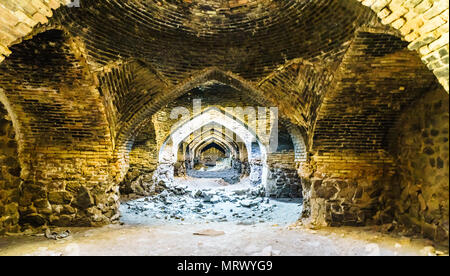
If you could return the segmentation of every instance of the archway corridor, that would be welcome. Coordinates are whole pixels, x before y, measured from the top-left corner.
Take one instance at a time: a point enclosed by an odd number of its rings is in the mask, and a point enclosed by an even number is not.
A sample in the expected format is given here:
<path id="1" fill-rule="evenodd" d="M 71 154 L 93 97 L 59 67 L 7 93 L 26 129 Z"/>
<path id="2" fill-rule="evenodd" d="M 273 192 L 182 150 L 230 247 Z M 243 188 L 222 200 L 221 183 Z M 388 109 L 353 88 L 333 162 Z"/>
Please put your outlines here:
<path id="1" fill-rule="evenodd" d="M 1 0 L 0 8 L 0 255 L 98 255 L 307 256 L 449 255 L 449 138 L 448 49 L 448 2 L 439 0 L 402 1 L 316 0 L 114 0 L 105 1 Z"/>

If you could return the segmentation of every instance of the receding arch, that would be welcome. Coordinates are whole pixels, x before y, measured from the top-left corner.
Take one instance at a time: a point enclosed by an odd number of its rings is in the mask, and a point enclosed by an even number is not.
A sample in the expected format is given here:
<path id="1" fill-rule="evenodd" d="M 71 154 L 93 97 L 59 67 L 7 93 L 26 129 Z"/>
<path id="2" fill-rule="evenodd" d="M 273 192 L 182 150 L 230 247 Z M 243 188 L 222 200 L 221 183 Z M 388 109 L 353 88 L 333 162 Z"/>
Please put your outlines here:
<path id="1" fill-rule="evenodd" d="M 237 156 L 238 150 L 230 143 L 224 139 L 221 138 L 217 136 L 212 135 L 209 137 L 205 138 L 197 143 L 193 145 L 193 146 L 191 150 L 195 155 L 197 152 L 202 150 L 201 147 L 207 143 L 213 140 L 213 141 L 218 143 L 222 146 L 224 146 L 234 155 L 232 156 Z"/>
<path id="2" fill-rule="evenodd" d="M 214 107 L 206 110 L 190 119 L 188 122 L 186 122 L 172 131 L 166 139 L 159 152 L 159 159 L 160 165 L 166 166 L 175 164 L 178 158 L 177 155 L 180 143 L 186 139 L 191 134 L 205 126 L 213 124 L 220 125 L 233 131 L 245 144 L 247 151 L 249 163 L 252 164 L 251 169 L 250 176 L 254 181 L 256 183 L 266 184 L 268 172 L 267 165 L 268 145 L 264 145 L 254 131 L 250 130 L 244 123 L 236 119 L 231 115 Z M 258 146 L 259 151 L 253 151 L 252 148 L 255 142 Z M 257 168 L 261 165 L 262 169 Z"/>
<path id="3" fill-rule="evenodd" d="M 219 145 L 218 146 L 222 149 L 220 149 L 224 154 L 231 153 L 231 150 L 229 144 L 227 144 L 214 137 L 213 137 L 206 139 L 200 143 L 193 149 L 194 157 L 198 157 L 200 154 L 206 150 L 204 149 L 213 144 Z"/>
<path id="4" fill-rule="evenodd" d="M 234 133 L 232 138 L 226 132 L 218 131 L 216 128 L 218 127 L 213 125 L 202 133 L 195 137 L 189 137 L 189 139 L 185 140 L 184 143 L 187 143 L 186 150 L 190 149 L 188 155 L 189 159 L 189 165 L 192 166 L 194 165 L 194 160 L 196 160 L 196 153 L 197 149 L 202 143 L 211 139 L 212 138 L 225 144 L 231 149 L 231 156 L 234 161 L 231 162 L 239 162 L 236 164 L 240 164 L 247 161 L 246 149 L 244 143 L 237 143 L 235 140 L 236 135 Z M 239 167 L 241 165 L 236 165 Z"/>
<path id="5" fill-rule="evenodd" d="M 214 128 L 207 130 L 195 137 L 185 140 L 185 141 L 189 146 L 193 145 L 194 146 L 203 140 L 200 139 L 204 139 L 208 137 L 215 137 L 222 140 L 224 142 L 225 142 L 238 152 L 239 152 L 239 147 L 235 140 L 231 137 L 225 133 L 217 131 L 218 130 L 211 130 Z"/>
<path id="6" fill-rule="evenodd" d="M 255 158 L 251 151 L 251 142 L 257 142 L 261 145 L 261 141 L 255 131 L 248 128 L 245 123 L 241 122 L 232 115 L 225 112 L 217 108 L 210 108 L 195 116 L 187 122 L 183 122 L 183 124 L 171 132 L 165 140 L 160 152 L 160 161 L 167 158 L 162 151 L 165 149 L 167 144 L 172 144 L 172 150 L 169 152 L 176 152 L 178 149 L 178 145 L 192 133 L 212 123 L 223 126 L 229 129 L 238 135 L 238 136 L 246 145 L 250 159 Z M 263 159 L 267 158 L 267 151 L 266 147 L 261 147 L 261 156 L 257 156 Z M 173 156 L 171 160 L 175 160 Z"/>
<path id="7" fill-rule="evenodd" d="M 134 137 L 139 133 L 141 128 L 145 125 L 145 121 L 172 100 L 181 96 L 196 87 L 208 82 L 215 81 L 229 86 L 238 91 L 252 95 L 257 99 L 259 103 L 270 107 L 270 102 L 267 98 L 267 96 L 242 78 L 230 72 L 224 72 L 217 68 L 213 67 L 198 72 L 193 76 L 187 79 L 175 87 L 168 88 L 164 93 L 160 93 L 155 97 L 150 97 L 142 100 L 146 102 L 132 117 L 118 132 L 116 142 L 115 154 L 117 159 L 117 163 L 120 169 L 119 179 L 122 179 L 128 169 L 128 155 L 134 142 Z"/>

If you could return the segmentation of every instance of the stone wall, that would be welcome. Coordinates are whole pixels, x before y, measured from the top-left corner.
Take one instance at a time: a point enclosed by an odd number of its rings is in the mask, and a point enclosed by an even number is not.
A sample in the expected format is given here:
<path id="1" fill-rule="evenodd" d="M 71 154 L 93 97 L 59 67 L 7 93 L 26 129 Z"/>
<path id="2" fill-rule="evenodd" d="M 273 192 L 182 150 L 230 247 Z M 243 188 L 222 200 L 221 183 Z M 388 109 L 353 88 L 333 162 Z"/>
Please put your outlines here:
<path id="1" fill-rule="evenodd" d="M 266 192 L 272 197 L 280 198 L 291 197 L 302 197 L 302 190 L 301 181 L 298 175 L 297 168 L 296 170 L 295 153 L 292 151 L 283 151 L 285 152 L 280 152 L 269 154 L 268 159 L 268 166 L 270 171 L 267 183 Z"/>
<path id="2" fill-rule="evenodd" d="M 302 179 L 303 196 L 304 200 L 303 217 L 308 219 L 314 224 L 320 225 L 339 226 L 345 225 L 358 226 L 376 223 L 387 223 L 392 222 L 394 213 L 392 203 L 391 180 L 394 171 L 392 158 L 385 152 L 381 151 L 377 153 L 356 153 L 348 150 L 323 153 L 319 153 L 310 157 L 309 161 L 300 165 L 299 173 Z"/>
<path id="3" fill-rule="evenodd" d="M 395 203 L 397 220 L 410 228 L 422 233 L 429 238 L 448 241 L 449 233 L 449 96 L 441 89 L 430 91 L 404 112 L 396 125 L 392 128 L 390 136 L 390 149 L 396 160 L 397 170 L 393 183 L 397 196 Z"/>
<path id="4" fill-rule="evenodd" d="M 151 194 L 155 188 L 153 181 L 153 173 L 156 169 L 158 162 L 158 154 L 159 150 L 156 143 L 155 134 L 155 130 L 153 126 L 153 122 L 149 121 L 135 140 L 132 148 L 130 152 L 129 163 L 130 164 L 129 169 L 124 179 L 120 185 L 120 189 L 121 195 L 134 194 L 141 196 Z"/>
<path id="5" fill-rule="evenodd" d="M 16 140 L 16 134 L 10 117 L 4 106 L 0 102 L 0 235 L 6 232 L 19 232 L 19 211 L 18 206 L 20 190 L 19 191 L 21 169 L 18 156 L 18 146 Z"/>

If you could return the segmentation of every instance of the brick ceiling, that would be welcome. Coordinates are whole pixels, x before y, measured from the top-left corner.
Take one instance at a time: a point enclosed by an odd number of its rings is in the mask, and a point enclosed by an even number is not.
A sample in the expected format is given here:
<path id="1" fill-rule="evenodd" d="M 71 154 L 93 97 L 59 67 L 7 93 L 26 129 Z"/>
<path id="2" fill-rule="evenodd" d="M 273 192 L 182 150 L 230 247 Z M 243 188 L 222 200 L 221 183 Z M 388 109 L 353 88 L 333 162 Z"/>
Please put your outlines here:
<path id="1" fill-rule="evenodd" d="M 48 70 L 41 70 L 25 76 L 41 84 L 42 74 L 48 74 L 49 80 L 59 83 L 56 77 L 74 62 L 73 51 L 77 53 L 75 60 L 86 58 L 89 70 L 99 82 L 98 88 L 106 103 L 105 107 L 112 135 L 122 142 L 135 135 L 155 111 L 195 87 L 190 85 L 215 80 L 226 84 L 254 98 L 280 108 L 280 116 L 288 122 L 300 126 L 312 138 L 318 116 L 316 139 L 326 147 L 341 147 L 346 142 L 335 145 L 335 138 L 327 132 L 338 130 L 353 134 L 351 126 L 329 123 L 344 118 L 351 120 L 362 114 L 379 114 L 373 120 L 394 122 L 401 109 L 435 84 L 434 78 L 416 53 L 407 50 L 407 43 L 401 41 L 396 31 L 382 25 L 374 12 L 355 1 L 339 0 L 182 0 L 112 0 L 106 1 L 80 0 L 81 7 L 63 7 L 56 10 L 47 25 L 39 25 L 34 32 L 34 38 L 11 47 L 12 54 L 0 68 L 9 68 L 4 76 L 18 75 L 27 63 L 34 68 L 45 65 Z M 383 146 L 385 128 L 360 147 L 365 149 L 367 144 L 371 144 L 370 149 Z M 356 92 L 368 99 L 363 111 L 351 112 Z M 340 102 L 334 109 L 330 103 Z M 402 84 L 402 90 L 397 91 L 398 83 Z M 423 81 L 411 81 L 412 76 Z M 324 101 L 327 105 L 321 110 Z M 387 107 L 385 101 L 391 101 Z"/>
<path id="2" fill-rule="evenodd" d="M 230 71 L 252 81 L 262 78 L 287 61 L 296 58 L 326 63 L 338 60 L 347 47 L 356 29 L 371 20 L 375 14 L 355 1 L 327 0 L 310 1 L 284 0 L 241 0 L 237 1 L 201 0 L 194 1 L 166 0 L 117 0 L 105 1 L 81 0 L 81 8 L 62 8 L 57 10 L 51 21 L 52 25 L 61 26 L 84 43 L 89 60 L 95 69 L 118 59 L 135 58 L 141 59 L 160 71 L 171 82 L 176 83 L 184 79 L 189 72 L 209 67 L 216 66 L 225 71 Z"/>

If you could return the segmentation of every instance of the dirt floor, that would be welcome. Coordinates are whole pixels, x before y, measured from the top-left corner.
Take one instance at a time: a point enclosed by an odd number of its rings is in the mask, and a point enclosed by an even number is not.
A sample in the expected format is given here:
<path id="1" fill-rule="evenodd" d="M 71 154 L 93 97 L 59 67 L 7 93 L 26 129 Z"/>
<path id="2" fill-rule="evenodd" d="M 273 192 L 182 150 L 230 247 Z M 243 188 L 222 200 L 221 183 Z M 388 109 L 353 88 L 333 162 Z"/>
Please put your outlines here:
<path id="1" fill-rule="evenodd" d="M 367 228 L 328 228 L 313 230 L 301 227 L 291 229 L 286 226 L 282 226 L 262 224 L 245 226 L 229 223 L 210 223 L 202 225 L 182 224 L 177 225 L 173 224 L 153 226 L 112 225 L 94 229 L 80 228 L 70 228 L 71 236 L 60 240 L 50 240 L 43 236 L 15 237 L 6 237 L 0 238 L 0 256 L 8 255 L 47 256 L 99 255 L 104 256 L 114 255 L 127 256 L 147 255 L 180 256 L 267 256 L 271 255 L 288 256 L 379 256 L 386 255 L 391 256 L 410 255 L 448 255 L 448 249 L 437 248 L 433 247 L 431 242 L 425 240 L 385 235 Z M 218 236 L 202 236 L 193 234 L 210 229 L 215 230 Z"/>
<path id="2" fill-rule="evenodd" d="M 163 195 L 126 201 L 121 204 L 121 223 L 98 228 L 56 228 L 46 234 L 11 236 L 0 237 L 0 256 L 11 255 L 41 255 L 45 256 L 104 255 L 136 256 L 140 255 L 177 256 L 324 256 L 381 256 L 420 255 L 425 256 L 448 255 L 448 247 L 440 247 L 427 240 L 390 233 L 384 234 L 374 227 L 354 228 L 330 228 L 312 229 L 296 222 L 301 213 L 301 201 L 293 199 L 268 199 L 257 195 L 259 190 L 250 186 L 245 180 L 236 185 L 225 186 L 221 180 L 195 180 L 188 178 L 177 180 L 176 185 Z"/>

